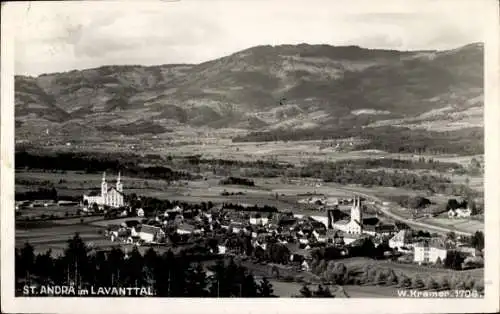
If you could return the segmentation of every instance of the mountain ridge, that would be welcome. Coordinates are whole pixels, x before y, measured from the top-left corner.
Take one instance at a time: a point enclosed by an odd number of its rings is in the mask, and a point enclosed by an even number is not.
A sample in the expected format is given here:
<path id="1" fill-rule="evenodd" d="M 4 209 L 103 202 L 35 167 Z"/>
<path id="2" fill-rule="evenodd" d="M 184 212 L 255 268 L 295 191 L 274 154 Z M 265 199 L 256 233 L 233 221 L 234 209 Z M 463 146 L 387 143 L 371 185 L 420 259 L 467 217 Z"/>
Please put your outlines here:
<path id="1" fill-rule="evenodd" d="M 128 126 L 136 126 L 137 134 L 168 134 L 173 130 L 184 127 L 205 128 L 233 128 L 250 131 L 274 130 L 279 125 L 298 129 L 324 126 L 346 119 L 358 126 L 374 124 L 377 120 L 410 119 L 451 105 L 459 111 L 482 106 L 483 81 L 483 44 L 473 43 L 459 48 L 442 51 L 433 50 L 407 51 L 362 48 L 357 46 L 297 45 L 258 46 L 242 50 L 221 58 L 197 64 L 166 64 L 155 66 L 111 65 L 88 69 L 28 76 L 15 75 L 16 119 L 18 128 L 48 128 L 74 120 L 97 132 L 132 135 L 133 131 L 122 132 Z"/>

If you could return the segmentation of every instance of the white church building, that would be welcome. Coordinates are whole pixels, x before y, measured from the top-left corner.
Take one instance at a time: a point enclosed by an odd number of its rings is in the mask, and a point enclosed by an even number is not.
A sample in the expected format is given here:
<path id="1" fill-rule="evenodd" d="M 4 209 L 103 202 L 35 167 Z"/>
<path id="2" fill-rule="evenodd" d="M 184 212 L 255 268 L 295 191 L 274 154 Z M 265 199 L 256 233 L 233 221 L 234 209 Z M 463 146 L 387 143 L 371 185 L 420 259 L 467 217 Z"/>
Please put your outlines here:
<path id="1" fill-rule="evenodd" d="M 362 215 L 362 208 L 361 201 L 359 197 L 355 197 L 351 209 L 350 218 L 349 220 L 329 221 L 333 224 L 330 226 L 334 229 L 342 231 L 349 234 L 363 234 Z"/>
<path id="2" fill-rule="evenodd" d="M 93 206 L 94 202 L 96 204 L 101 208 L 104 206 L 108 206 L 114 208 L 116 208 L 124 206 L 124 200 L 123 187 L 121 182 L 120 173 L 118 173 L 118 177 L 116 182 L 116 186 L 108 188 L 108 185 L 106 181 L 106 175 L 104 171 L 101 186 L 101 191 L 100 195 L 94 195 L 91 193 L 88 195 L 83 195 L 83 202 L 87 202 L 89 207 Z"/>

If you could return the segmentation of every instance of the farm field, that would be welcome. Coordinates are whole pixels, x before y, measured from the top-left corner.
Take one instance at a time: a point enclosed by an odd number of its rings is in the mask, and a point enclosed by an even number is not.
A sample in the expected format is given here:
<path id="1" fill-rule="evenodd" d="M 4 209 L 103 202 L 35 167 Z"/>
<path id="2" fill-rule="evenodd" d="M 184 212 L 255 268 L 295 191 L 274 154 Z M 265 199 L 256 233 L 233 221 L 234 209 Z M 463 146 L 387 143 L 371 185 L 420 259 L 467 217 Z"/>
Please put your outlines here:
<path id="1" fill-rule="evenodd" d="M 397 296 L 397 287 L 373 286 L 349 285 L 347 285 L 342 287 L 346 295 L 350 298 L 388 298 Z"/>
<path id="2" fill-rule="evenodd" d="M 294 282 L 287 282 L 281 281 L 274 279 L 267 279 L 273 286 L 274 294 L 282 298 L 286 298 L 295 297 L 300 295 L 300 291 L 304 285 L 302 283 Z M 335 285 L 330 285 L 322 284 L 323 288 L 328 288 L 332 294 L 336 297 L 345 297 L 345 294 L 343 292 L 343 287 Z M 313 291 L 318 289 L 318 284 L 310 284 L 308 288 Z"/>
<path id="3" fill-rule="evenodd" d="M 35 217 L 43 215 L 49 216 L 53 215 L 56 217 L 64 217 L 64 216 L 76 214 L 77 210 L 78 210 L 78 206 L 66 206 L 50 205 L 46 207 L 23 208 L 19 213 L 21 217 Z"/>
<path id="4" fill-rule="evenodd" d="M 75 233 L 79 233 L 80 236 L 86 243 L 99 241 L 100 246 L 105 246 L 113 242 L 105 243 L 101 241 L 106 242 L 102 234 L 103 228 L 102 228 L 85 223 L 60 223 L 60 221 L 47 221 L 45 222 L 31 222 L 27 223 L 23 222 L 16 223 L 16 238 L 15 240 L 16 248 L 22 248 L 26 242 L 27 242 L 34 246 L 36 253 L 44 253 L 50 249 L 54 255 L 58 255 L 63 252 L 67 245 L 67 241 L 74 236 Z"/>
<path id="5" fill-rule="evenodd" d="M 467 232 L 473 233 L 477 231 L 484 231 L 484 222 L 468 218 L 464 218 L 460 219 L 460 218 L 453 219 L 434 217 L 432 218 L 425 218 L 418 221 L 432 224 L 455 228 L 455 229 L 459 230 L 463 230 Z"/>
<path id="6" fill-rule="evenodd" d="M 407 264 L 381 260 L 377 260 L 366 258 L 355 257 L 341 260 L 341 261 L 348 269 L 361 270 L 368 265 L 376 267 L 393 269 L 396 273 L 403 273 L 408 276 L 412 276 L 419 275 L 424 279 L 429 276 L 437 277 L 442 276 L 461 276 L 465 277 L 470 276 L 475 279 L 484 279 L 484 269 L 478 269 L 458 271 L 441 268 L 429 267 L 416 264 Z"/>

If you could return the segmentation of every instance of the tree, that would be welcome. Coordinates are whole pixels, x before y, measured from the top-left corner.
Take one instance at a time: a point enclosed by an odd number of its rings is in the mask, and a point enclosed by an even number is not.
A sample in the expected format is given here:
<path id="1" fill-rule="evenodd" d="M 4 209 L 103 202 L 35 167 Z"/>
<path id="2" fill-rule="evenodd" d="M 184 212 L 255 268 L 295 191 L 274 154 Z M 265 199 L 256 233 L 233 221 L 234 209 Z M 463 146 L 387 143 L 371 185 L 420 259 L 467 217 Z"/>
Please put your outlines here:
<path id="1" fill-rule="evenodd" d="M 314 297 L 321 297 L 326 298 L 333 297 L 328 287 L 324 288 L 322 285 L 318 285 L 318 287 L 316 291 L 313 294 Z"/>
<path id="2" fill-rule="evenodd" d="M 456 199 L 449 199 L 446 206 L 446 210 L 454 209 L 452 210 L 454 210 L 460 207 L 460 205 Z"/>
<path id="3" fill-rule="evenodd" d="M 448 232 L 446 235 L 447 240 L 449 240 L 455 242 L 456 240 L 456 236 L 455 232 L 451 231 L 452 232 Z"/>
<path id="4" fill-rule="evenodd" d="M 383 270 L 379 270 L 375 278 L 375 284 L 379 285 L 382 284 L 386 283 L 387 278 L 387 274 Z"/>
<path id="5" fill-rule="evenodd" d="M 484 280 L 481 279 L 474 282 L 474 284 L 473 289 L 479 292 L 479 293 L 483 293 L 484 291 Z"/>
<path id="6" fill-rule="evenodd" d="M 412 283 L 412 280 L 407 276 L 403 274 L 399 277 L 399 286 L 407 288 L 411 287 Z"/>
<path id="7" fill-rule="evenodd" d="M 395 270 L 390 269 L 388 274 L 387 277 L 386 281 L 388 285 L 397 285 L 398 283 L 398 278 L 394 271 Z"/>
<path id="8" fill-rule="evenodd" d="M 443 266 L 443 260 L 442 262 L 441 257 L 438 257 L 436 260 L 435 265 L 439 267 Z"/>
<path id="9" fill-rule="evenodd" d="M 134 247 L 125 263 L 125 269 L 126 283 L 131 286 L 141 286 L 145 282 L 144 261 L 143 257 L 139 252 L 137 247 Z"/>
<path id="10" fill-rule="evenodd" d="M 441 289 L 445 290 L 449 290 L 450 288 L 450 283 L 449 279 L 445 276 L 443 276 L 438 283 L 438 284 L 441 288 Z"/>
<path id="11" fill-rule="evenodd" d="M 477 207 L 476 203 L 472 197 L 468 202 L 469 203 L 469 207 L 471 211 L 471 215 L 474 216 L 479 214 L 479 211 Z"/>
<path id="12" fill-rule="evenodd" d="M 474 277 L 473 279 L 470 275 L 470 273 L 464 281 L 464 283 L 465 289 L 469 290 L 473 289 L 474 285 L 475 287 L 475 282 Z"/>
<path id="13" fill-rule="evenodd" d="M 273 289 L 272 284 L 264 277 L 261 281 L 257 289 L 258 291 L 258 296 L 261 297 L 274 297 L 273 292 L 274 292 Z"/>
<path id="14" fill-rule="evenodd" d="M 206 274 L 202 266 L 199 262 L 196 266 L 190 266 L 187 271 L 186 278 L 186 297 L 205 297 L 208 293 L 206 289 L 207 284 Z"/>
<path id="15" fill-rule="evenodd" d="M 471 245 L 475 248 L 479 250 L 480 250 L 484 249 L 484 236 L 483 232 L 479 231 L 476 231 L 472 237 L 471 241 Z"/>
<path id="16" fill-rule="evenodd" d="M 458 270 L 462 268 L 462 264 L 464 260 L 464 258 L 461 253 L 456 251 L 452 250 L 448 251 L 446 257 L 444 261 L 444 266 L 447 268 L 454 269 Z"/>
<path id="17" fill-rule="evenodd" d="M 435 281 L 433 277 L 429 277 L 426 283 L 427 288 L 430 290 L 437 290 L 439 287 L 438 283 Z"/>
<path id="18" fill-rule="evenodd" d="M 307 285 L 303 285 L 303 287 L 299 290 L 301 291 L 299 291 L 302 297 L 304 297 L 308 298 L 312 297 L 312 293 L 308 286 Z"/>
<path id="19" fill-rule="evenodd" d="M 413 278 L 412 283 L 412 288 L 419 289 L 421 289 L 425 287 L 425 285 L 422 279 L 417 275 Z"/>
<path id="20" fill-rule="evenodd" d="M 16 264 L 16 269 L 18 265 L 19 267 L 19 271 L 26 280 L 30 280 L 31 275 L 34 269 L 35 257 L 34 250 L 33 246 L 28 243 L 25 243 L 24 247 L 21 249 L 19 259 L 19 264 Z"/>
<path id="21" fill-rule="evenodd" d="M 89 266 L 89 260 L 88 255 L 89 249 L 77 232 L 74 237 L 67 241 L 67 246 L 64 252 L 64 259 L 67 266 L 67 270 L 73 279 L 77 284 L 83 279 L 84 281 L 88 281 L 92 275 L 91 270 Z"/>

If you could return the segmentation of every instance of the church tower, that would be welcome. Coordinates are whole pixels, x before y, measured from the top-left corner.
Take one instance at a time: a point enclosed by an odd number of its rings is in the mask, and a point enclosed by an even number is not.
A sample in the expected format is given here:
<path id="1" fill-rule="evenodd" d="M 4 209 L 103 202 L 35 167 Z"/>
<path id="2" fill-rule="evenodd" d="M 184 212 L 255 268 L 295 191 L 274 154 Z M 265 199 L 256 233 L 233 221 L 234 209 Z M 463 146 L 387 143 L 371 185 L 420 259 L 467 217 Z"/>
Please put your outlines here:
<path id="1" fill-rule="evenodd" d="M 357 232 L 362 233 L 362 219 L 361 206 L 361 202 L 360 198 L 356 196 L 354 199 L 353 205 L 351 209 L 351 225 L 356 226 Z"/>
<path id="2" fill-rule="evenodd" d="M 117 180 L 116 185 L 116 190 L 120 192 L 123 192 L 123 187 L 121 181 L 121 175 L 119 171 Z"/>
<path id="3" fill-rule="evenodd" d="M 106 199 L 106 195 L 108 190 L 105 175 L 106 175 L 105 171 L 103 174 L 101 186 L 101 196 L 103 199 L 103 203 Z"/>

